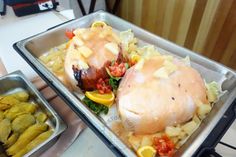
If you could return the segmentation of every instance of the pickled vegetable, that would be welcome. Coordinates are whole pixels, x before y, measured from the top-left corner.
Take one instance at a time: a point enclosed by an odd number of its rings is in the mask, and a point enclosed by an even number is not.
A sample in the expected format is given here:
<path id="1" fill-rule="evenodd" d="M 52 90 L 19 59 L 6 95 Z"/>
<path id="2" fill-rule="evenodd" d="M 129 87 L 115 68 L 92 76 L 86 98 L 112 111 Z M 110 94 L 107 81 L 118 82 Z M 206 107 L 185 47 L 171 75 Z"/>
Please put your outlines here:
<path id="1" fill-rule="evenodd" d="M 12 130 L 15 132 L 21 133 L 25 131 L 23 130 L 26 130 L 29 126 L 33 125 L 36 121 L 33 115 L 29 114 L 24 114 L 22 115 L 21 115 L 15 118 L 12 122 Z"/>
<path id="2" fill-rule="evenodd" d="M 1 95 L 0 98 L 0 141 L 2 144 L 2 148 L 7 150 L 2 154 L 7 154 L 9 156 L 22 156 L 30 151 L 38 145 L 45 141 L 52 133 L 53 130 L 47 131 L 48 125 L 44 123 L 47 119 L 47 115 L 41 111 L 37 112 L 38 105 L 33 103 L 29 102 L 29 93 L 25 91 L 20 91 L 15 93 L 7 95 Z M 2 156 L 1 147 L 0 148 L 0 157 Z"/>
<path id="3" fill-rule="evenodd" d="M 29 98 L 29 94 L 25 91 L 19 91 L 21 92 L 17 92 L 13 94 L 9 95 L 9 96 L 13 97 L 18 100 L 22 102 L 26 102 Z"/>
<path id="4" fill-rule="evenodd" d="M 2 111 L 6 110 L 10 108 L 14 105 L 20 103 L 20 101 L 16 99 L 12 96 L 10 95 L 6 95 L 8 96 L 4 96 L 0 98 L 0 110 Z"/>
<path id="5" fill-rule="evenodd" d="M 23 102 L 17 105 L 15 105 L 4 113 L 6 118 L 10 119 L 11 120 L 12 120 L 18 116 L 23 114 L 30 113 L 34 113 L 36 110 L 36 105 L 34 104 Z"/>
<path id="6" fill-rule="evenodd" d="M 14 144 L 17 140 L 20 134 L 16 132 L 14 133 L 9 137 L 4 145 L 7 149 L 8 148 Z"/>
<path id="7" fill-rule="evenodd" d="M 36 147 L 40 144 L 42 143 L 50 137 L 53 133 L 53 132 L 54 131 L 50 130 L 48 131 L 47 131 L 43 133 L 42 133 L 38 136 L 32 141 L 24 148 L 19 151 L 18 153 L 13 156 L 14 157 L 22 157 L 22 156 L 30 151 Z"/>
<path id="8" fill-rule="evenodd" d="M 31 126 L 26 130 L 22 133 L 18 139 L 15 144 L 13 144 L 10 148 L 9 147 L 6 151 L 8 155 L 14 155 L 20 151 L 22 149 L 36 137 L 43 132 L 47 130 L 48 127 L 47 124 L 45 124 L 39 123 L 41 124 L 36 124 L 32 126 Z"/>
<path id="9" fill-rule="evenodd" d="M 4 114 L 1 110 L 0 112 L 0 120 L 1 122 L 4 118 Z"/>
<path id="10" fill-rule="evenodd" d="M 35 117 L 36 117 L 36 120 L 40 123 L 42 123 L 46 121 L 47 119 L 47 115 L 45 113 L 41 112 L 37 113 Z"/>
<path id="11" fill-rule="evenodd" d="M 11 132 L 11 125 L 10 120 L 6 119 L 5 119 L 1 121 L 0 124 L 0 140 L 3 144 L 4 143 L 8 140 L 7 139 Z"/>

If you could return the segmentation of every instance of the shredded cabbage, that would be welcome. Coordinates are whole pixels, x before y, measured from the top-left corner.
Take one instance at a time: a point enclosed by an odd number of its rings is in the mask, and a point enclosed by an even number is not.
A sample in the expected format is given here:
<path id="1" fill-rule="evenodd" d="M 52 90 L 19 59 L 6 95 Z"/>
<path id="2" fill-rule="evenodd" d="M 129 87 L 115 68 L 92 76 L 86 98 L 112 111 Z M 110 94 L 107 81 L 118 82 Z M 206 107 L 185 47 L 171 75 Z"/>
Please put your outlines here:
<path id="1" fill-rule="evenodd" d="M 145 61 L 142 57 L 137 63 L 135 66 L 135 69 L 140 71 L 143 67 Z"/>
<path id="2" fill-rule="evenodd" d="M 143 57 L 148 59 L 149 58 L 153 57 L 154 56 L 159 56 L 160 54 L 153 45 L 149 45 L 145 46 L 139 49 L 138 53 Z"/>
<path id="3" fill-rule="evenodd" d="M 168 73 L 168 75 L 176 71 L 177 70 L 177 66 L 175 64 L 174 65 L 172 61 L 166 60 L 165 59 L 164 66 L 165 68 Z"/>
<path id="4" fill-rule="evenodd" d="M 218 99 L 219 91 L 219 86 L 217 82 L 214 81 L 210 83 L 206 83 L 207 93 L 208 98 L 209 102 L 214 102 Z"/>
<path id="5" fill-rule="evenodd" d="M 184 65 L 191 66 L 190 62 L 190 58 L 191 57 L 187 56 L 183 59 L 181 60 L 186 64 Z"/>
<path id="6" fill-rule="evenodd" d="M 124 31 L 120 32 L 119 36 L 122 43 L 125 47 L 126 50 L 128 50 L 128 47 L 130 43 L 134 41 L 134 35 L 131 29 L 126 30 L 128 31 Z"/>
<path id="7" fill-rule="evenodd" d="M 162 56 L 166 62 L 167 61 L 173 62 L 172 61 L 174 60 L 173 56 L 169 55 L 164 55 Z"/>
<path id="8" fill-rule="evenodd" d="M 203 104 L 198 105 L 197 113 L 200 119 L 204 119 L 209 112 L 210 112 L 212 108 L 210 104 L 205 104 L 201 103 Z"/>
<path id="9" fill-rule="evenodd" d="M 160 68 L 153 73 L 154 77 L 158 78 L 162 78 L 165 79 L 169 78 L 167 70 L 166 71 L 165 67 L 162 67 Z"/>

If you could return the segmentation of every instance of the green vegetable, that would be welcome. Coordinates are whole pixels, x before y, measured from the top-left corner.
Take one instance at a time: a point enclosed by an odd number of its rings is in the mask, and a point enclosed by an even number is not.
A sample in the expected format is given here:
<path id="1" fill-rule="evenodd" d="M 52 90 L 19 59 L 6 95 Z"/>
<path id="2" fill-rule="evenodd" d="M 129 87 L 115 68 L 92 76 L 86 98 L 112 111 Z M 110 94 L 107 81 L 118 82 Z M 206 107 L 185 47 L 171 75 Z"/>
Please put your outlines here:
<path id="1" fill-rule="evenodd" d="M 119 85 L 119 81 L 121 80 L 121 77 L 115 77 L 111 75 L 109 70 L 107 67 L 106 70 L 109 76 L 110 76 L 109 83 L 111 86 L 113 90 L 117 90 Z"/>
<path id="2" fill-rule="evenodd" d="M 103 112 L 105 114 L 107 114 L 109 109 L 108 107 L 101 104 L 99 104 L 95 102 L 94 102 L 87 97 L 85 96 L 82 101 L 96 114 L 98 115 Z"/>
<path id="3" fill-rule="evenodd" d="M 129 69 L 129 65 L 130 64 L 126 63 L 125 64 L 126 69 Z"/>
<path id="4" fill-rule="evenodd" d="M 117 90 L 119 85 L 119 80 L 121 79 L 118 80 L 114 78 L 111 77 L 109 80 L 109 84 L 110 84 L 113 90 Z"/>
<path id="5" fill-rule="evenodd" d="M 116 60 L 112 60 L 111 62 L 111 66 L 113 66 L 115 64 Z"/>

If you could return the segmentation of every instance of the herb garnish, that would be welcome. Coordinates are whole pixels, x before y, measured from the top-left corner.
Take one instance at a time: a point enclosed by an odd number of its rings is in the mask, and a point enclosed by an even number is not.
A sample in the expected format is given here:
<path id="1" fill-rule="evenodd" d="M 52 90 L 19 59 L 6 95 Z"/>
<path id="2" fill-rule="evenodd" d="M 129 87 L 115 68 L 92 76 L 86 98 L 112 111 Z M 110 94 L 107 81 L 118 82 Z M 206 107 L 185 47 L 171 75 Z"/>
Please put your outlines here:
<path id="1" fill-rule="evenodd" d="M 113 90 L 117 90 L 118 89 L 120 77 L 119 79 L 111 77 L 110 76 L 109 83 L 111 86 Z"/>
<path id="2" fill-rule="evenodd" d="M 109 109 L 107 106 L 100 104 L 97 103 L 91 100 L 87 97 L 85 96 L 82 101 L 96 114 L 98 115 L 103 112 L 105 114 L 107 114 Z"/>

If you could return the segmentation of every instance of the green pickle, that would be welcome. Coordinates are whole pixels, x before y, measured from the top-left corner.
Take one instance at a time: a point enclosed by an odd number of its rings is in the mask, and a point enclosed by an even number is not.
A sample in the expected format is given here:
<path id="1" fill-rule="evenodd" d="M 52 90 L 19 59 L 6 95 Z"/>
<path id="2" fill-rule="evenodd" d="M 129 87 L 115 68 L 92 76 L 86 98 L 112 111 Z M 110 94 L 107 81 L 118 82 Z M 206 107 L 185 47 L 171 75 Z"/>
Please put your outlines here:
<path id="1" fill-rule="evenodd" d="M 14 144 L 17 140 L 20 134 L 16 132 L 14 133 L 9 137 L 4 145 L 7 149 L 8 148 Z"/>
<path id="2" fill-rule="evenodd" d="M 6 150 L 7 153 L 10 157 L 10 155 L 14 155 L 16 154 L 28 144 L 36 137 L 43 132 L 47 130 L 48 126 L 49 125 L 45 124 L 39 123 L 41 124 L 36 124 L 31 126 L 24 131 L 20 136 L 16 142 L 16 143 L 11 146 L 11 147 Z"/>
<path id="3" fill-rule="evenodd" d="M 46 114 L 42 112 L 38 112 L 35 116 L 37 121 L 40 123 L 42 123 L 46 121 L 47 119 L 47 115 Z"/>
<path id="4" fill-rule="evenodd" d="M 11 132 L 11 125 L 10 120 L 6 119 L 5 119 L 1 121 L 0 124 L 0 140 L 2 143 L 6 143 L 7 139 Z"/>
<path id="5" fill-rule="evenodd" d="M 21 133 L 25 131 L 23 130 L 26 130 L 29 126 L 33 125 L 36 121 L 33 115 L 29 114 L 24 114 L 22 115 L 21 115 L 15 118 L 12 122 L 12 130 L 15 132 Z"/>
<path id="6" fill-rule="evenodd" d="M 47 140 L 53 133 L 53 131 L 51 130 L 49 130 L 45 132 L 43 133 L 42 133 L 29 143 L 26 147 L 22 149 L 17 153 L 12 157 L 21 157 L 36 147 L 40 144 Z"/>

